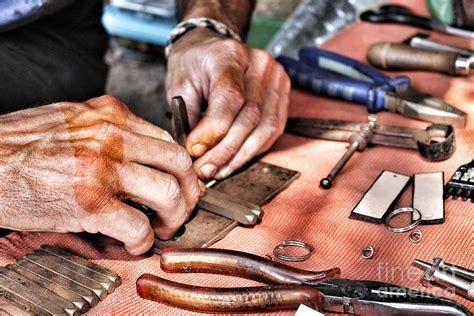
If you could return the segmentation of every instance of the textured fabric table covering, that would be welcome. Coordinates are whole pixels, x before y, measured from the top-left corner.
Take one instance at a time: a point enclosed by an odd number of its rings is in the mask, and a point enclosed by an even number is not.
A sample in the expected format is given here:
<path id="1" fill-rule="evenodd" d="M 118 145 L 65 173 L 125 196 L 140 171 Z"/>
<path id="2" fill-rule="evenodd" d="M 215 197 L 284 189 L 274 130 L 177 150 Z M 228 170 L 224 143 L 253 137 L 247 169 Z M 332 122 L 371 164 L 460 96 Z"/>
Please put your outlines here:
<path id="1" fill-rule="evenodd" d="M 346 143 L 307 139 L 290 135 L 283 135 L 263 160 L 301 172 L 301 177 L 264 207 L 265 215 L 261 224 L 251 229 L 239 227 L 212 247 L 240 250 L 263 256 L 270 253 L 276 244 L 288 239 L 302 240 L 314 246 L 315 251 L 308 261 L 291 265 L 304 269 L 321 270 L 336 266 L 342 268 L 342 277 L 382 281 L 419 289 L 423 288 L 420 283 L 423 272 L 411 265 L 415 257 L 429 262 L 434 257 L 439 256 L 450 262 L 473 269 L 474 247 L 474 204 L 457 200 L 446 200 L 446 222 L 440 225 L 422 226 L 423 240 L 418 244 L 410 243 L 407 234 L 393 234 L 382 225 L 349 219 L 350 212 L 381 171 L 388 170 L 409 175 L 426 172 L 445 171 L 445 183 L 459 165 L 469 162 L 474 156 L 474 81 L 467 78 L 450 78 L 444 75 L 410 72 L 415 88 L 443 98 L 469 114 L 468 128 L 456 130 L 457 149 L 453 157 L 447 161 L 435 163 L 423 160 L 416 151 L 377 147 L 355 154 L 338 177 L 333 188 L 327 191 L 319 188 L 319 180 L 324 177 L 346 150 Z M 204 275 L 164 274 L 159 267 L 159 256 L 153 255 L 136 257 L 129 255 L 119 243 L 109 239 L 99 241 L 87 235 L 44 233 L 13 233 L 0 240 L 0 265 L 9 264 L 44 243 L 61 246 L 120 273 L 124 283 L 104 301 L 91 310 L 88 314 L 137 314 L 177 315 L 191 313 L 139 298 L 135 291 L 135 281 L 143 273 L 156 274 L 176 281 L 209 286 L 241 286 L 256 285 L 256 282 L 220 275 Z M 339 34 L 323 47 L 363 60 L 367 47 L 373 42 L 383 40 L 400 41 L 417 32 L 411 27 L 358 23 Z M 364 107 L 318 97 L 296 89 L 292 90 L 290 116 L 300 116 L 365 121 L 367 114 Z M 378 121 L 384 124 L 426 127 L 426 123 L 407 119 L 388 113 L 381 113 Z M 454 298 L 474 310 L 474 304 L 437 287 L 429 287 L 428 292 Z M 474 42 L 435 34 L 436 38 L 474 49 Z M 375 257 L 367 261 L 360 258 L 360 249 L 372 243 L 376 249 Z M 422 0 L 411 1 L 401 1 L 421 13 L 427 14 Z M 409 188 L 397 205 L 411 206 L 411 191 Z M 294 314 L 289 310 L 280 314 Z"/>

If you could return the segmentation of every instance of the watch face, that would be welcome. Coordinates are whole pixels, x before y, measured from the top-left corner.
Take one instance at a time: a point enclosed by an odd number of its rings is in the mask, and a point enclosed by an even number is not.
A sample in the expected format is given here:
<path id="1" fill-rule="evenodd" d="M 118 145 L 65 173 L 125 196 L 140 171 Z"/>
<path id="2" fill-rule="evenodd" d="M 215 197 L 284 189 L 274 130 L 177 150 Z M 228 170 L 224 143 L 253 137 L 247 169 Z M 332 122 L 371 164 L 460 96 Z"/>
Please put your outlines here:
<path id="1" fill-rule="evenodd" d="M 175 0 L 111 0 L 110 3 L 112 5 L 120 8 L 138 12 L 146 13 L 160 16 L 165 17 L 174 17 L 176 12 L 175 7 Z"/>

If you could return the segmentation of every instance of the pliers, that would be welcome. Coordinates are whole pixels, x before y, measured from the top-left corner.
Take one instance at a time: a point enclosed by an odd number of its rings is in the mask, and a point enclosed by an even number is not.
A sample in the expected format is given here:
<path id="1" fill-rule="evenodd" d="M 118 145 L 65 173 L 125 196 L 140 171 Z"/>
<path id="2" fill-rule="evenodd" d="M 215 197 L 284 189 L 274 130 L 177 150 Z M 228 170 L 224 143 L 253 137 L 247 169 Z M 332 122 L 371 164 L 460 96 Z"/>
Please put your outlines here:
<path id="1" fill-rule="evenodd" d="M 418 91 L 410 87 L 411 83 L 410 79 L 405 76 L 389 77 L 368 65 L 345 56 L 332 52 L 314 47 L 301 48 L 298 61 L 290 57 L 282 56 L 276 58 L 284 67 L 289 76 L 295 84 L 320 94 L 366 105 L 369 112 L 374 113 L 384 110 L 400 114 L 407 117 L 438 123 L 450 124 L 456 127 L 465 127 L 466 114 L 439 98 Z"/>
<path id="2" fill-rule="evenodd" d="M 340 268 L 334 268 L 323 271 L 306 271 L 275 262 L 271 260 L 243 252 L 221 249 L 197 248 L 187 249 L 165 249 L 161 256 L 161 268 L 166 272 L 194 272 L 231 275 L 250 279 L 271 285 L 267 286 L 240 288 L 211 288 L 178 283 L 149 274 L 142 275 L 137 281 L 137 291 L 140 297 L 178 307 L 201 312 L 249 312 L 288 309 L 296 309 L 301 303 L 322 312 L 368 315 L 471 315 L 468 309 L 455 301 L 387 283 L 336 278 L 340 273 Z"/>

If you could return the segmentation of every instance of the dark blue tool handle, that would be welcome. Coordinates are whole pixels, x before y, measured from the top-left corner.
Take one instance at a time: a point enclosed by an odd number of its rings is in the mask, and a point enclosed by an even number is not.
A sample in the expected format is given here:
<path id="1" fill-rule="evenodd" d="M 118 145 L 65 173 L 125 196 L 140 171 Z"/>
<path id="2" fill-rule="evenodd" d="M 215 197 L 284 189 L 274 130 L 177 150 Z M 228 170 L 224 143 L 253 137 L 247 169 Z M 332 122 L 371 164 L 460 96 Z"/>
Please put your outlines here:
<path id="1" fill-rule="evenodd" d="M 371 91 L 367 93 L 367 97 L 364 103 L 370 112 L 377 112 L 385 109 L 385 96 L 388 91 L 395 90 L 406 89 L 410 84 L 410 78 L 403 76 L 392 78 L 388 77 L 378 70 L 368 65 L 348 57 L 329 51 L 313 47 L 307 47 L 301 49 L 299 53 L 300 62 L 314 69 L 324 70 L 332 72 L 336 72 L 341 76 L 357 81 L 367 82 L 371 84 Z"/>
<path id="2" fill-rule="evenodd" d="M 373 84 L 369 82 L 360 81 L 345 77 L 336 73 L 318 68 L 314 68 L 289 57 L 281 56 L 276 59 L 277 61 L 282 64 L 292 81 L 294 83 L 303 88 L 308 89 L 319 94 L 354 102 L 364 104 L 370 103 L 374 97 L 372 88 Z"/>

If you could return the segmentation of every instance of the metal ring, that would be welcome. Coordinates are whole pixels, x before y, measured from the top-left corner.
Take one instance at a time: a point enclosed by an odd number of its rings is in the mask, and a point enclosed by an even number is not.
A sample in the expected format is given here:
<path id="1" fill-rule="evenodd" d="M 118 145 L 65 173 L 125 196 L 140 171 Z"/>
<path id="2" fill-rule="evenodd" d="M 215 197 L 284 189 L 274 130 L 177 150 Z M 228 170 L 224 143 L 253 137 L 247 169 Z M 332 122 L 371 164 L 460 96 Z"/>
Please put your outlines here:
<path id="1" fill-rule="evenodd" d="M 414 243 L 419 243 L 422 239 L 422 234 L 423 236 L 421 229 L 417 229 L 416 231 L 412 231 L 409 236 L 409 240 Z"/>
<path id="2" fill-rule="evenodd" d="M 396 209 L 389 214 L 385 220 L 385 225 L 387 229 L 395 233 L 402 233 L 411 230 L 420 224 L 422 216 L 421 212 L 417 209 L 412 207 L 402 207 L 404 208 L 400 208 Z M 391 219 L 398 214 L 403 213 L 407 213 L 405 212 L 416 213 L 419 217 L 412 223 L 411 224 L 404 227 L 393 227 L 389 225 L 389 223 L 390 219 Z"/>
<path id="3" fill-rule="evenodd" d="M 292 240 L 285 240 L 280 244 L 275 247 L 273 251 L 274 256 L 281 260 L 294 262 L 303 261 L 307 260 L 313 252 L 313 248 L 308 244 L 304 242 L 300 241 Z M 307 253 L 303 255 L 299 256 L 289 256 L 281 254 L 280 251 L 281 250 L 288 247 L 296 247 L 305 248 L 307 251 Z"/>
<path id="4" fill-rule="evenodd" d="M 373 257 L 375 253 L 375 249 L 372 244 L 367 247 L 362 249 L 360 254 L 363 259 L 369 259 Z M 366 254 L 367 253 L 369 254 Z"/>

